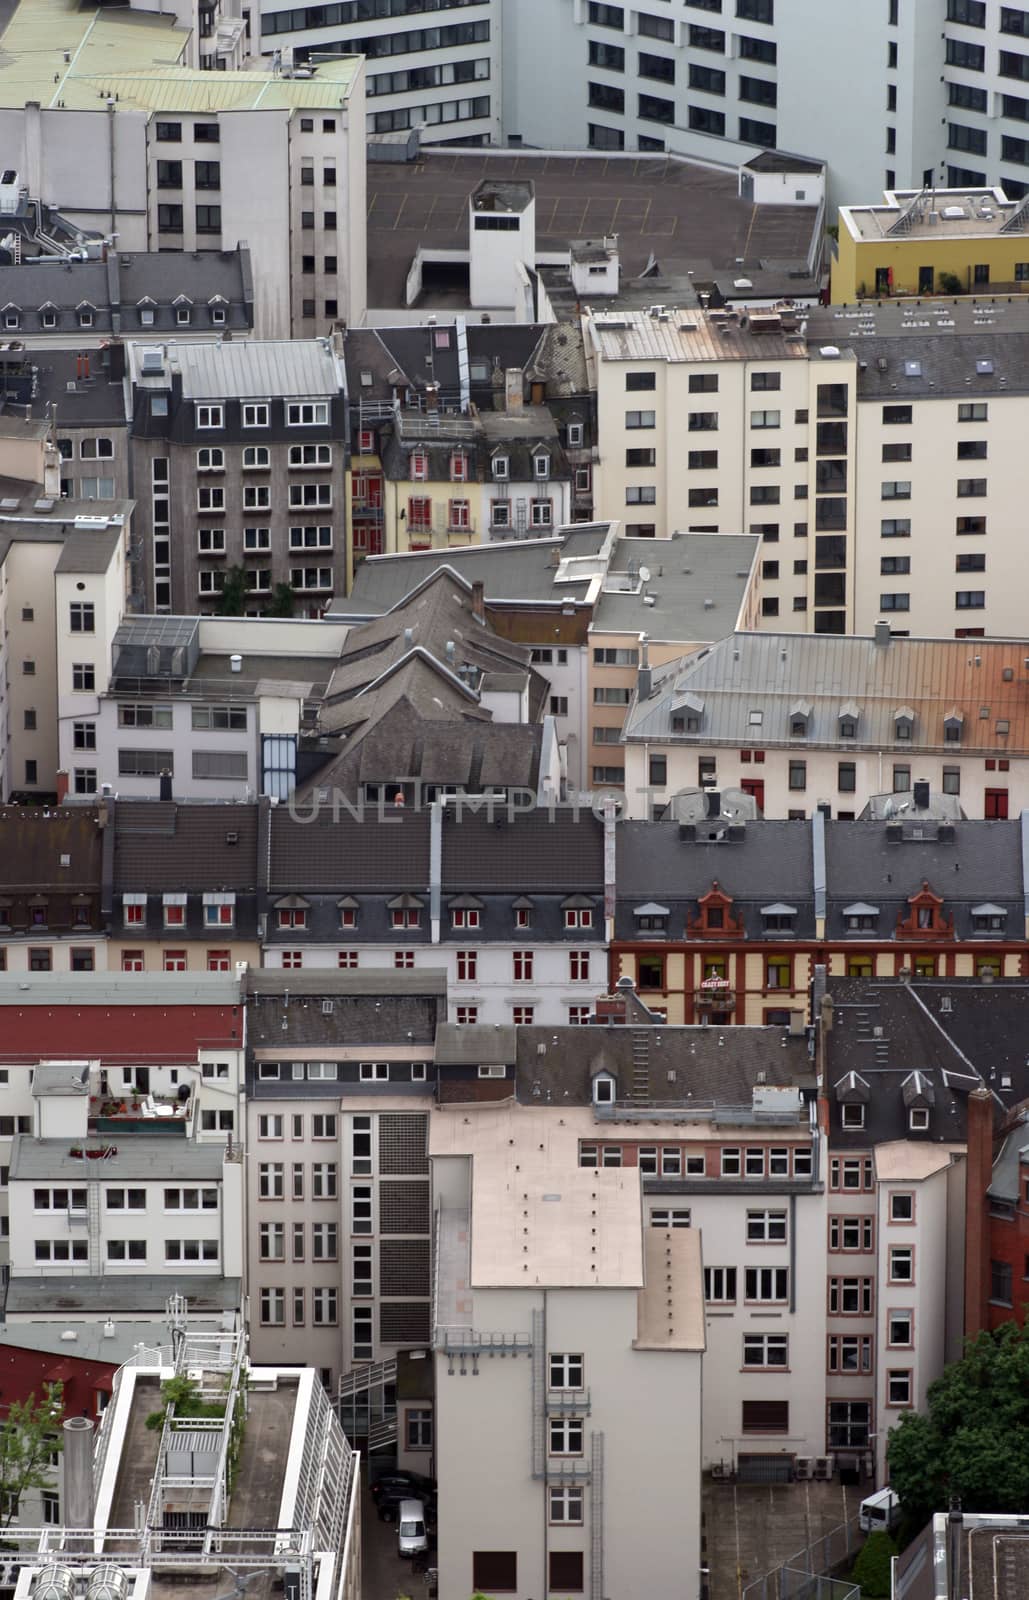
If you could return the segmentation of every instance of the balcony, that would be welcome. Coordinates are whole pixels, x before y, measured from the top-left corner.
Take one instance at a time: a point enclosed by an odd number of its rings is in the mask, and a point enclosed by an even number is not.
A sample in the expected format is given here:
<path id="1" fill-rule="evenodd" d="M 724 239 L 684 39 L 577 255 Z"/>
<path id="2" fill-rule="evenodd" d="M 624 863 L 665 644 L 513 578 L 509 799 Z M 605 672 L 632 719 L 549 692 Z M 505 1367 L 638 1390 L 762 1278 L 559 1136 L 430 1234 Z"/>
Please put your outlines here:
<path id="1" fill-rule="evenodd" d="M 546 1396 L 546 1415 L 565 1415 L 584 1416 L 591 1413 L 590 1391 L 587 1387 L 580 1389 L 548 1389 Z"/>
<path id="2" fill-rule="evenodd" d="M 727 979 L 714 977 L 705 979 L 693 995 L 694 1008 L 700 1012 L 719 1012 L 735 1010 L 736 996 Z"/>
<path id="3" fill-rule="evenodd" d="M 87 1130 L 92 1134 L 144 1132 L 150 1135 L 184 1136 L 192 1113 L 192 1093 L 182 1097 L 147 1094 L 104 1095 L 90 1095 Z"/>

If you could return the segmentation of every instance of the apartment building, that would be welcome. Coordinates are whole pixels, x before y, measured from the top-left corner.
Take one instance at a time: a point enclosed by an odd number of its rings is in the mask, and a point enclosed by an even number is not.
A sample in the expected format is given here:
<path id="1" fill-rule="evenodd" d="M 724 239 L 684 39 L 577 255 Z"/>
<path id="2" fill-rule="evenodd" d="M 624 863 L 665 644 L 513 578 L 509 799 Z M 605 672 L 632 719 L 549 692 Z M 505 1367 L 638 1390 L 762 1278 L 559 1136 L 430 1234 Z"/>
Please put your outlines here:
<path id="1" fill-rule="evenodd" d="M 238 981 L 227 976 L 165 976 L 155 985 L 142 978 L 74 972 L 0 977 L 3 1028 L 3 1119 L 0 1123 L 5 1184 L 0 1232 L 12 1281 L 46 1278 L 52 1298 L 66 1279 L 96 1279 L 92 1312 L 117 1309 L 102 1302 L 111 1277 L 131 1271 L 162 1278 L 165 1298 L 175 1277 L 199 1270 L 237 1280 L 241 1274 L 242 1191 L 238 1154 L 242 1068 Z M 202 1211 L 205 1225 L 187 1237 L 216 1237 L 217 1252 L 204 1257 L 203 1246 L 184 1245 L 178 1255 L 164 1247 L 189 1218 L 197 1225 Z M 192 1194 L 175 1205 L 164 1195 L 193 1172 Z M 124 1193 L 131 1179 L 132 1187 L 154 1185 L 138 1204 Z M 201 1202 L 199 1184 L 214 1188 L 214 1200 Z M 97 1205 L 114 1187 L 122 1200 Z M 49 1179 L 45 1204 L 34 1192 Z"/>
<path id="2" fill-rule="evenodd" d="M 96 616 L 123 610 L 130 584 L 132 500 L 110 500 L 99 510 L 97 503 L 57 498 L 57 461 L 48 424 L 30 424 L 26 430 L 50 459 L 36 480 L 3 480 L 8 506 L 0 535 L 0 618 L 5 639 L 0 648 L 0 793 L 5 800 L 40 801 L 57 798 L 62 788 L 59 765 L 64 753 L 56 714 L 62 680 L 86 682 L 95 670 Z M 81 792 L 95 793 L 95 784 Z M 13 427 L 8 419 L 0 429 Z"/>
<path id="3" fill-rule="evenodd" d="M 147 609 L 188 615 L 218 605 L 228 571 L 245 568 L 245 595 L 268 604 L 275 600 L 317 617 L 344 582 L 346 545 L 343 482 L 346 430 L 345 374 L 340 353 L 327 339 L 128 347 L 128 373 L 131 386 L 133 475 L 137 487 Z"/>
<path id="4" fill-rule="evenodd" d="M 109 818 L 101 809 L 55 809 L 21 805 L 0 807 L 0 972 L 99 971 L 106 967 L 106 944 L 101 909 L 102 854 Z"/>
<path id="5" fill-rule="evenodd" d="M 893 796 L 894 820 L 827 821 L 817 809 L 807 823 L 741 819 L 734 796 L 716 796 L 717 815 L 681 821 L 620 822 L 615 831 L 616 913 L 610 950 L 611 984 L 628 978 L 650 1006 L 675 1023 L 788 1024 L 807 1014 L 812 976 L 822 966 L 832 978 L 978 978 L 982 983 L 1023 976 L 1026 957 L 1023 850 L 1026 820 L 970 823 L 937 799 L 919 806 L 920 794 Z"/>
<path id="6" fill-rule="evenodd" d="M 902 295 L 931 295 L 938 292 L 988 294 L 1018 293 L 1029 267 L 1023 260 L 1026 240 L 1022 205 L 998 186 L 985 188 L 940 188 L 887 192 L 881 204 L 839 206 L 837 247 L 831 268 L 831 301 L 835 305 Z"/>
<path id="7" fill-rule="evenodd" d="M 334 1390 L 342 1374 L 428 1343 L 430 1328 L 429 1254 L 431 1229 L 427 1129 L 434 1077 L 432 1062 L 435 1031 L 446 1010 L 446 978 L 438 967 L 412 973 L 250 972 L 246 978 L 248 1041 L 247 1136 L 252 1154 L 248 1179 L 248 1272 L 252 1310 L 251 1347 L 260 1359 L 295 1358 L 298 1350 Z"/>
<path id="8" fill-rule="evenodd" d="M 627 815 L 643 817 L 685 788 L 742 788 L 754 797 L 764 816 L 789 819 L 823 806 L 843 821 L 860 815 L 873 796 L 912 791 L 912 780 L 923 780 L 933 792 L 957 797 L 964 815 L 1001 820 L 1025 807 L 1019 685 L 1029 670 L 1023 646 L 1018 641 L 922 639 L 893 635 L 884 621 L 871 637 L 827 637 L 739 632 L 673 666 L 647 672 L 626 718 L 624 734 Z"/>
<path id="9" fill-rule="evenodd" d="M 71 225 L 118 238 L 119 251 L 234 251 L 242 243 L 251 250 L 256 328 L 265 339 L 325 334 L 338 319 L 360 323 L 365 309 L 364 69 L 360 57 L 341 57 L 294 76 L 291 69 L 212 71 L 188 64 L 192 34 L 167 16 L 77 7 L 73 0 L 60 0 L 41 14 L 35 6 L 19 6 L 4 30 L 6 67 L 0 73 L 0 123 L 11 168 L 27 198 L 56 207 Z"/>
<path id="10" fill-rule="evenodd" d="M 370 973 L 377 982 L 389 971 L 443 970 L 447 977 L 447 1021 L 463 1025 L 513 1026 L 587 1024 L 606 983 L 602 826 L 592 814 L 563 806 L 512 814 L 504 803 L 465 805 L 459 799 L 414 811 L 368 808 L 361 819 L 325 805 L 314 815 L 277 809 L 270 816 L 268 912 L 263 955 L 264 967 L 289 972 L 340 969 Z"/>
<path id="11" fill-rule="evenodd" d="M 420 0 L 351 0 L 315 6 L 284 6 L 277 0 L 262 0 L 260 11 L 260 49 L 303 64 L 338 55 L 363 55 L 367 62 L 367 98 L 366 131 L 369 139 L 414 131 L 424 143 L 480 145 L 500 142 L 502 86 L 500 52 L 501 6 L 498 0 L 444 0 L 429 7 Z"/>
<path id="12" fill-rule="evenodd" d="M 584 1170 L 577 1161 L 575 1112 L 564 1123 L 544 1107 L 482 1108 L 472 1118 L 440 1113 L 431 1120 L 430 1150 L 437 1237 L 434 1255 L 436 1467 L 440 1488 L 438 1562 L 441 1592 L 504 1591 L 523 1597 L 544 1592 L 615 1593 L 673 1587 L 692 1598 L 701 1593 L 699 1512 L 701 1367 L 705 1345 L 699 1239 L 695 1230 L 642 1225 L 639 1171 Z M 485 1476 L 467 1438 L 495 1433 L 500 1442 Z M 645 1493 L 640 1493 L 639 1461 L 650 1462 Z"/>
<path id="13" fill-rule="evenodd" d="M 125 798 L 171 796 L 201 800 L 246 800 L 265 793 L 284 800 L 295 784 L 298 747 L 337 663 L 345 628 L 319 621 L 253 617 L 123 615 L 98 603 L 94 612 L 94 660 L 82 662 L 81 636 L 60 636 L 58 666 L 60 768 L 57 783 L 76 796 L 116 792 Z"/>

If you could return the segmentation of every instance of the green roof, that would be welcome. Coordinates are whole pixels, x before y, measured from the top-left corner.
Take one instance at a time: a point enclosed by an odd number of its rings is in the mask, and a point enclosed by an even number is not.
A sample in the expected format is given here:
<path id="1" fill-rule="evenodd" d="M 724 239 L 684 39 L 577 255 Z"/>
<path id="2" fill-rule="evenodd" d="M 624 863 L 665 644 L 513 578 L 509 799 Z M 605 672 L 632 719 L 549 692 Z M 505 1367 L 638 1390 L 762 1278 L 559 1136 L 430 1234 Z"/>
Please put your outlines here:
<path id="1" fill-rule="evenodd" d="M 176 28 L 169 17 L 126 10 L 80 9 L 75 0 L 22 0 L 3 34 L 0 52 L 0 106 L 19 107 L 36 100 L 46 107 L 101 109 L 108 96 L 117 95 L 119 107 L 154 112 L 196 113 L 258 109 L 337 108 L 344 103 L 360 68 L 361 57 L 342 57 L 315 69 L 311 79 L 284 78 L 265 71 L 226 73 L 204 71 L 181 65 L 190 30 Z"/>

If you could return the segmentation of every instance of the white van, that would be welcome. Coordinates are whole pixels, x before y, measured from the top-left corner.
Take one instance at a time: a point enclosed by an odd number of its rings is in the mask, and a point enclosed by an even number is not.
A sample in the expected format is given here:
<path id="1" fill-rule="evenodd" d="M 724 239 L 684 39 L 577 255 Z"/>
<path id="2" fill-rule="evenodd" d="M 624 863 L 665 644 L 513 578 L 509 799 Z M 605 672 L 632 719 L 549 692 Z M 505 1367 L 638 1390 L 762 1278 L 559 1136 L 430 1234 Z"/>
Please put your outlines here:
<path id="1" fill-rule="evenodd" d="M 413 1499 L 401 1500 L 397 1513 L 398 1533 L 398 1555 L 409 1559 L 428 1550 L 428 1540 L 423 1501 Z"/>
<path id="2" fill-rule="evenodd" d="M 889 1488 L 884 1488 L 862 1500 L 859 1512 L 859 1529 L 864 1532 L 891 1531 L 900 1523 L 902 1515 L 900 1500 L 896 1492 Z"/>

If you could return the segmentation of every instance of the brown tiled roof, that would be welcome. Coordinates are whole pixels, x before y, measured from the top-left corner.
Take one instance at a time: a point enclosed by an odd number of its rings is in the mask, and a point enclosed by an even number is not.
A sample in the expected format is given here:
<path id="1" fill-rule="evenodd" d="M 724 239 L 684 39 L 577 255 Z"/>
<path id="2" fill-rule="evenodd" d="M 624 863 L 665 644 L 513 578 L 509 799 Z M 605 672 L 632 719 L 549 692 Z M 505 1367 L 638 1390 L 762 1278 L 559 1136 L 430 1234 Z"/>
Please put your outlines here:
<path id="1" fill-rule="evenodd" d="M 257 851 L 258 807 L 253 804 L 186 805 L 157 801 L 118 801 L 115 806 L 114 891 L 185 891 L 252 890 L 257 888 Z"/>
<path id="2" fill-rule="evenodd" d="M 55 891 L 100 891 L 102 831 L 98 824 L 98 814 L 94 808 L 60 807 L 0 806 L 0 887 L 7 892 L 24 889 L 44 894 Z"/>

